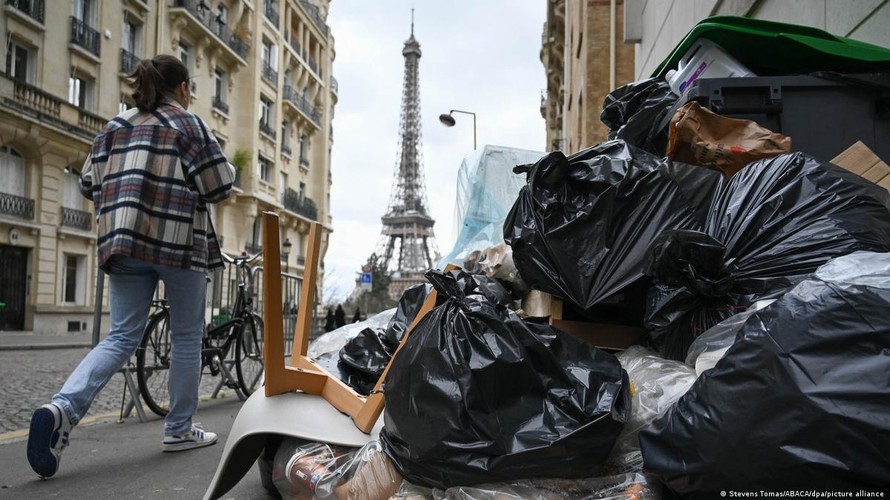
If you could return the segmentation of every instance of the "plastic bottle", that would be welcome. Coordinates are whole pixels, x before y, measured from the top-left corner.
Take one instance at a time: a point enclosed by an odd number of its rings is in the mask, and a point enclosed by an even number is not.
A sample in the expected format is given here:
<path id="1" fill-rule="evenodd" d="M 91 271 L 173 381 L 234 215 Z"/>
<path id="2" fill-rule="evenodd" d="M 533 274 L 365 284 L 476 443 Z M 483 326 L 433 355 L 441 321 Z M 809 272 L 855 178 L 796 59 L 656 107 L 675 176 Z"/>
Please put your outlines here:
<path id="1" fill-rule="evenodd" d="M 756 76 L 752 71 L 740 63 L 717 44 L 707 39 L 698 39 L 689 49 L 679 61 L 677 70 L 670 70 L 666 73 L 665 77 L 674 93 L 681 95 L 689 88 L 694 81 L 700 78 L 715 78 Z"/>

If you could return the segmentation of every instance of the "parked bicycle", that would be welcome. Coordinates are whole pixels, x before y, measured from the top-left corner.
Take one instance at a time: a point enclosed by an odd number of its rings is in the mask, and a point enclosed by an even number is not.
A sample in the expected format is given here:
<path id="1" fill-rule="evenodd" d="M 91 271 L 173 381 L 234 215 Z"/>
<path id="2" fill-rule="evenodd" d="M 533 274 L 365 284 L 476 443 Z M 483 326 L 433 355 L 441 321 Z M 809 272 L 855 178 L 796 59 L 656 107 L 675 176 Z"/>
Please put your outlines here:
<path id="1" fill-rule="evenodd" d="M 229 319 L 220 325 L 206 325 L 203 337 L 202 360 L 202 375 L 208 373 L 214 376 L 222 374 L 222 384 L 236 390 L 240 398 L 244 399 L 255 391 L 263 374 L 263 320 L 253 309 L 253 287 L 250 266 L 261 254 L 250 257 L 242 256 L 233 258 L 222 254 L 225 261 L 236 266 L 237 294 Z M 146 405 L 159 416 L 166 416 L 169 405 L 168 380 L 171 357 L 171 346 L 169 306 L 166 300 L 155 300 L 155 310 L 150 316 L 143 338 L 136 352 L 136 368 L 139 391 Z M 230 370 L 234 364 L 235 376 Z"/>

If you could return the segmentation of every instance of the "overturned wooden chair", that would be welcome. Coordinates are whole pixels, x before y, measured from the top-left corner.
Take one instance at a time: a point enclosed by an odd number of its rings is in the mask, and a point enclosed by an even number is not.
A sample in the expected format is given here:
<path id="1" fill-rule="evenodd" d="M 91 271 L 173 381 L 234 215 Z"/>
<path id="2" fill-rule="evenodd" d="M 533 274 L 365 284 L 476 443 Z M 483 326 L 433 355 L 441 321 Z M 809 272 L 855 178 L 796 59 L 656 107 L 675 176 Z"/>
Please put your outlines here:
<path id="1" fill-rule="evenodd" d="M 205 495 L 205 499 L 219 498 L 239 482 L 263 451 L 267 439 L 271 436 L 290 436 L 302 439 L 354 447 L 359 447 L 376 438 L 382 426 L 380 418 L 384 405 L 382 386 L 392 362 L 387 365 L 369 397 L 362 396 L 307 357 L 312 321 L 321 236 L 321 224 L 313 223 L 310 229 L 307 255 L 290 364 L 286 364 L 283 329 L 279 226 L 277 213 L 265 212 L 263 216 L 264 274 L 263 286 L 264 308 L 264 350 L 265 392 L 256 391 L 243 405 L 232 427 L 216 472 Z M 434 290 L 428 297 L 405 334 L 394 355 L 393 360 L 417 324 L 435 306 L 436 294 Z"/>

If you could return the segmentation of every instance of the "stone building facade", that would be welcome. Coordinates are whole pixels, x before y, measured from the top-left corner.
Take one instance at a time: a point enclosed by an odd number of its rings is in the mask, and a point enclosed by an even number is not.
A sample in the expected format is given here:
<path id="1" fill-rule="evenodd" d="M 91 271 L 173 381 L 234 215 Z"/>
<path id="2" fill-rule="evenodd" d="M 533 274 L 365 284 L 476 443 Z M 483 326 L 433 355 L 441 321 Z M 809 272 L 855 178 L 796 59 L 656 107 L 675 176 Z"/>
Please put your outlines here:
<path id="1" fill-rule="evenodd" d="M 109 118 L 132 105 L 126 76 L 141 59 L 163 53 L 179 56 L 192 74 L 192 110 L 207 122 L 238 171 L 237 186 L 231 198 L 214 208 L 214 225 L 222 238 L 223 250 L 231 255 L 261 250 L 261 213 L 269 209 L 281 214 L 282 240 L 291 243 L 286 269 L 298 276 L 302 275 L 310 222 L 323 223 L 322 258 L 331 228 L 329 203 L 333 113 L 337 98 L 337 83 L 331 74 L 335 42 L 325 21 L 330 0 L 4 0 L 0 10 L 0 24 L 5 64 L 0 75 L 0 303 L 0 330 L 30 330 L 43 334 L 90 331 L 95 303 L 96 235 L 92 204 L 78 194 L 77 179 L 93 137 Z"/>
<path id="2" fill-rule="evenodd" d="M 625 0 L 547 0 L 547 17 L 542 38 L 541 58 L 547 77 L 547 88 L 541 102 L 541 112 L 547 127 L 546 143 L 549 150 L 561 150 L 569 154 L 606 140 L 608 129 L 598 120 L 604 98 L 612 89 L 633 80 L 634 70 L 634 46 L 623 43 L 623 17 Z"/>

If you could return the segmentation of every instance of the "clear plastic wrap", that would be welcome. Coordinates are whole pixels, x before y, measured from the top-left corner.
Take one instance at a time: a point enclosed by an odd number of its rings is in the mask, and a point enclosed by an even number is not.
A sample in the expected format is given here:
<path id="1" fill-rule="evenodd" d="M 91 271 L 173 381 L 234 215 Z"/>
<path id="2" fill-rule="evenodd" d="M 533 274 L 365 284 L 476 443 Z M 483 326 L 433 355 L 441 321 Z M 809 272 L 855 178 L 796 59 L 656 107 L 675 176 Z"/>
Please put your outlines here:
<path id="1" fill-rule="evenodd" d="M 485 145 L 480 149 L 466 156 L 461 164 L 457 177 L 457 190 L 454 215 L 456 241 L 454 247 L 438 264 L 438 269 L 444 269 L 446 264 L 462 265 L 471 252 L 496 245 L 503 241 L 502 226 L 507 213 L 525 182 L 523 176 L 514 174 L 512 170 L 515 166 L 535 162 L 546 153 L 508 147 Z"/>
<path id="2" fill-rule="evenodd" d="M 343 465 L 349 462 L 355 453 L 355 448 L 331 445 L 288 437 L 283 440 L 279 446 L 274 458 L 272 468 L 272 482 L 280 494 L 284 499 L 312 499 L 319 485 L 330 477 Z"/>
<path id="3" fill-rule="evenodd" d="M 390 498 L 398 492 L 402 484 L 403 479 L 387 456 L 382 451 L 379 441 L 374 440 L 351 454 L 349 460 L 318 484 L 315 493 L 317 499 L 332 500 L 385 500 Z"/>
<path id="4" fill-rule="evenodd" d="M 534 479 L 478 485 L 473 487 L 456 486 L 446 490 L 426 488 L 412 484 L 406 481 L 392 498 L 402 500 L 419 500 L 423 499 L 448 500 L 558 500 L 569 498 L 576 500 L 610 499 L 615 500 L 647 500 L 660 498 L 660 488 L 657 482 L 651 481 L 641 473 L 633 473 L 581 479 Z"/>
<path id="5" fill-rule="evenodd" d="M 611 469 L 622 472 L 637 472 L 642 470 L 642 457 L 640 453 L 639 436 L 640 430 L 658 417 L 663 414 L 690 389 L 696 378 L 694 370 L 680 362 L 664 359 L 651 350 L 638 346 L 633 346 L 617 355 L 618 360 L 627 372 L 633 388 L 633 394 L 630 418 L 619 436 L 607 462 Z"/>
<path id="6" fill-rule="evenodd" d="M 696 376 L 701 375 L 704 371 L 713 368 L 735 341 L 736 335 L 750 316 L 755 312 L 771 304 L 776 299 L 768 299 L 755 302 L 747 311 L 734 315 L 709 329 L 693 341 L 687 353 L 686 364 L 695 368 Z"/>
<path id="7" fill-rule="evenodd" d="M 316 359 L 324 354 L 337 353 L 345 346 L 347 342 L 358 335 L 363 329 L 368 328 L 376 330 L 385 330 L 389 322 L 396 313 L 396 308 L 392 308 L 381 312 L 361 322 L 349 324 L 320 336 L 310 343 L 307 354 L 309 358 Z"/>

